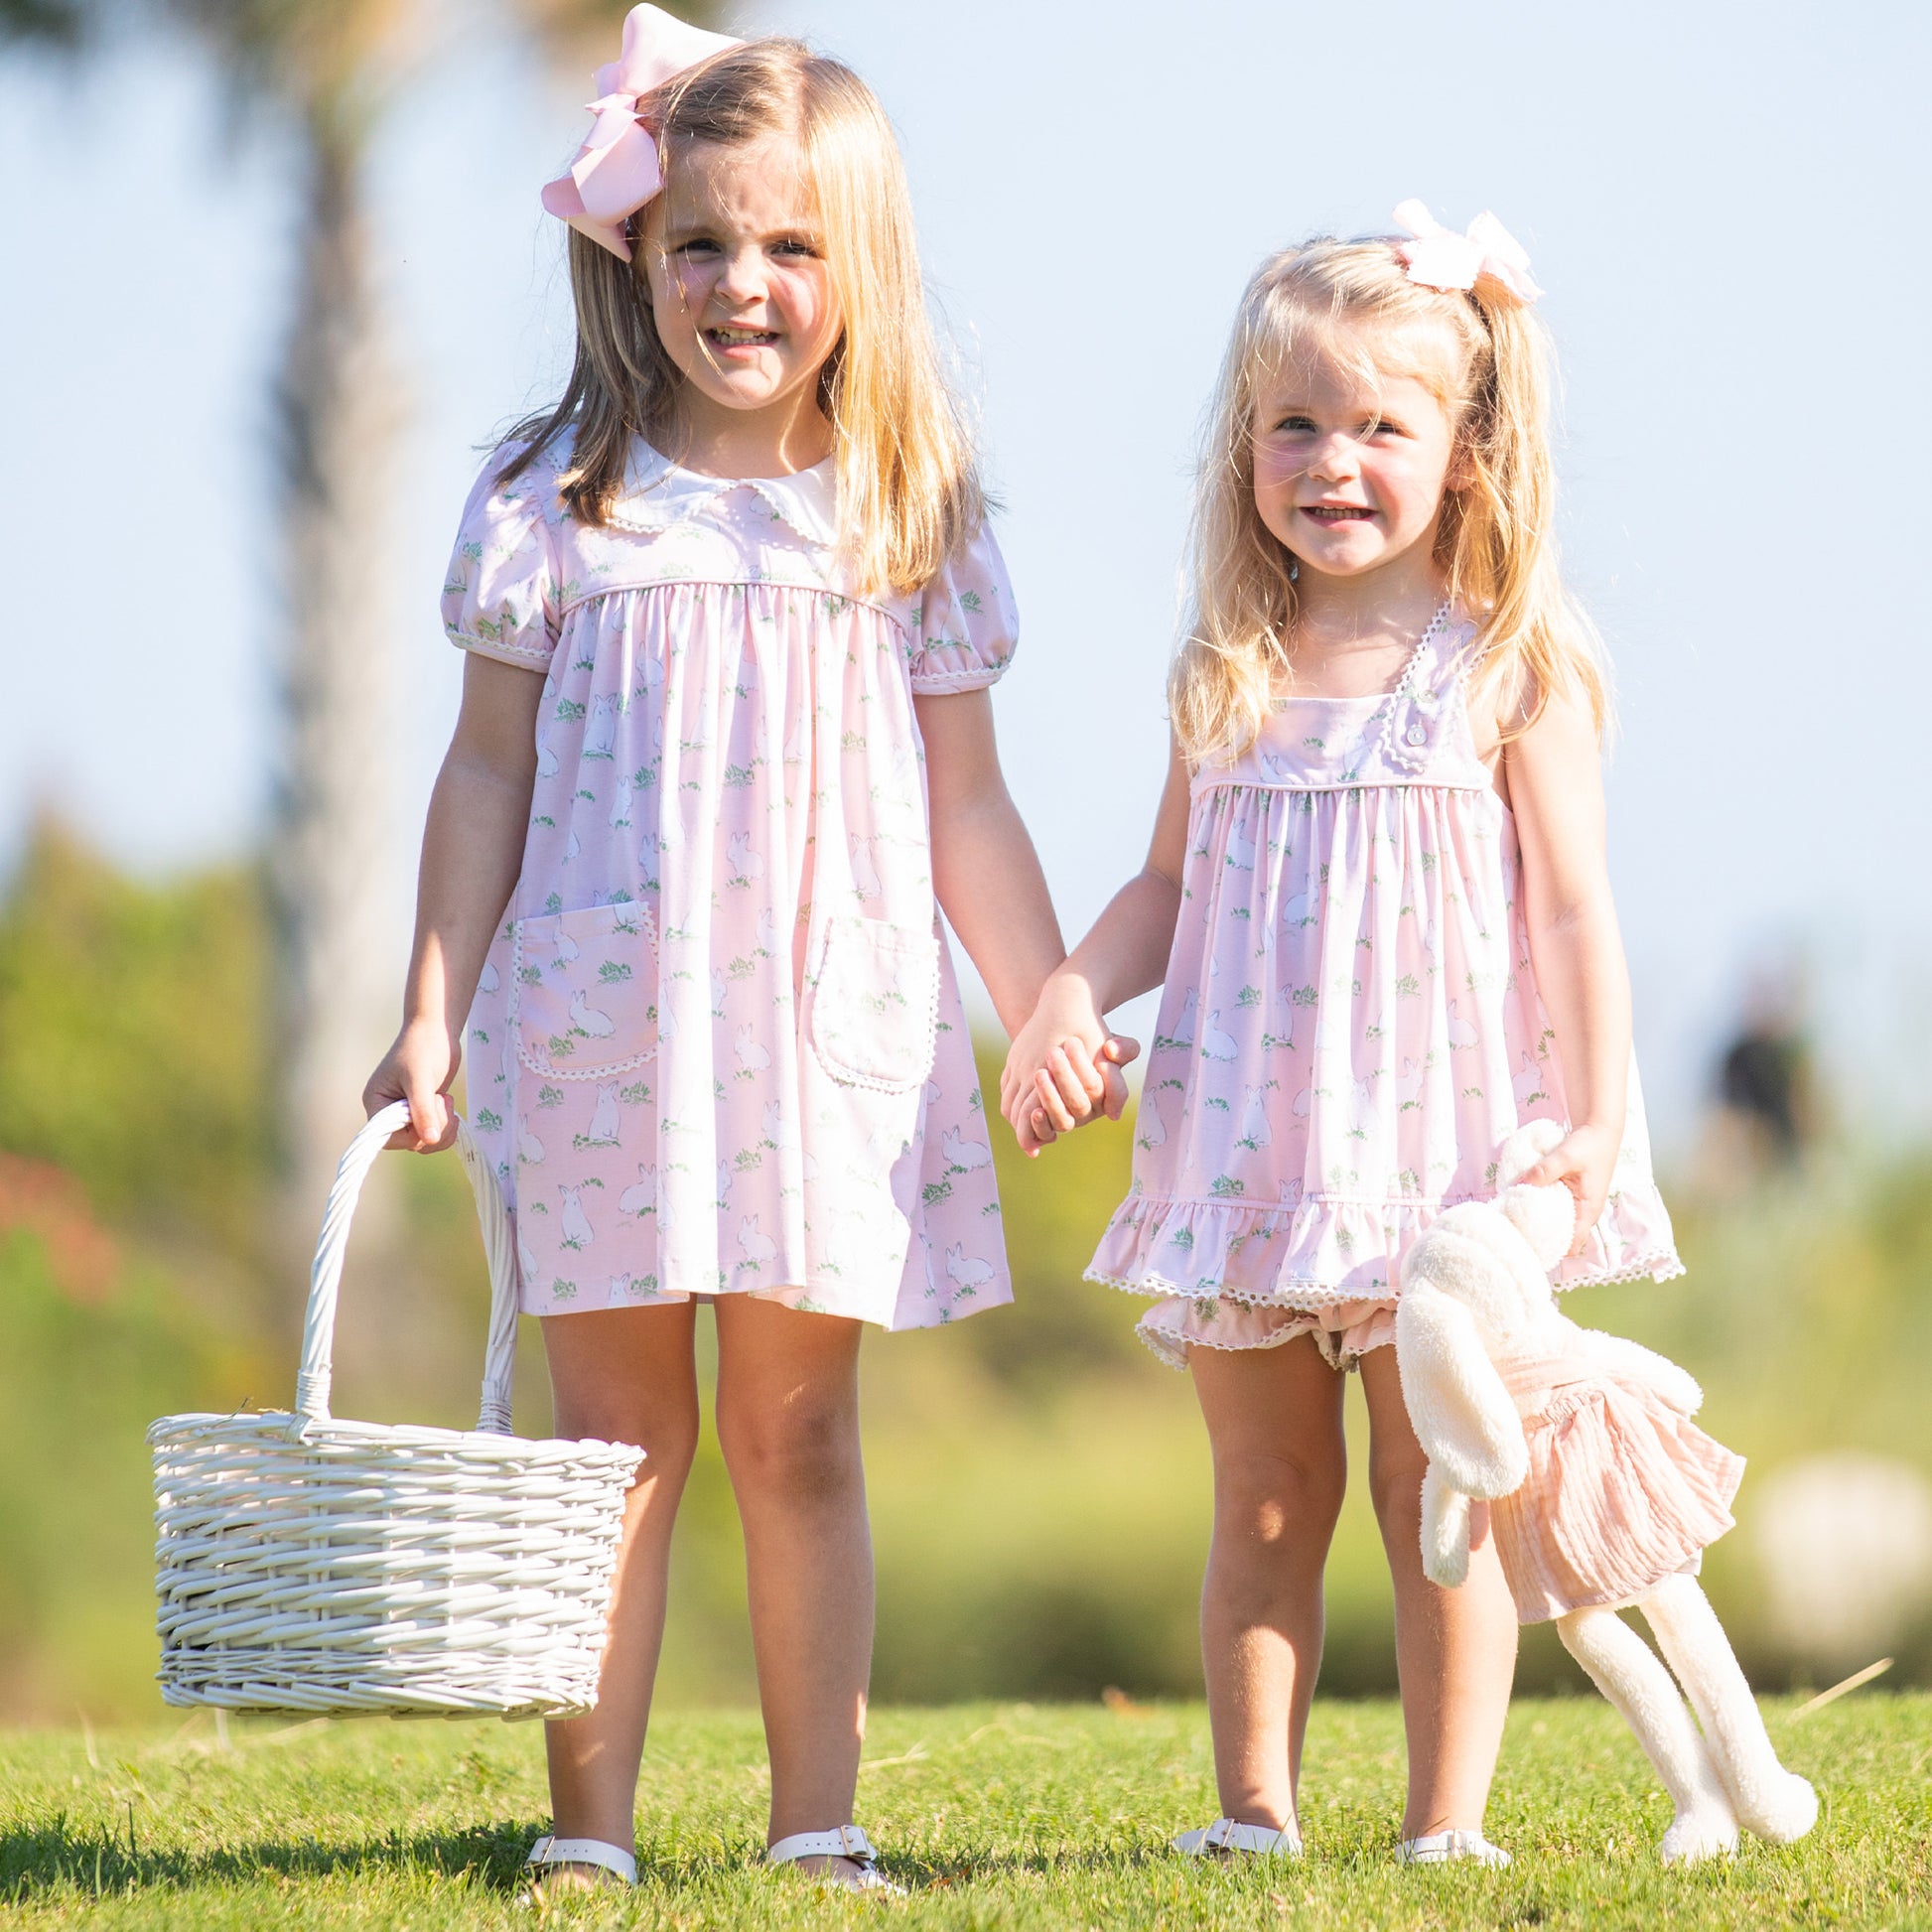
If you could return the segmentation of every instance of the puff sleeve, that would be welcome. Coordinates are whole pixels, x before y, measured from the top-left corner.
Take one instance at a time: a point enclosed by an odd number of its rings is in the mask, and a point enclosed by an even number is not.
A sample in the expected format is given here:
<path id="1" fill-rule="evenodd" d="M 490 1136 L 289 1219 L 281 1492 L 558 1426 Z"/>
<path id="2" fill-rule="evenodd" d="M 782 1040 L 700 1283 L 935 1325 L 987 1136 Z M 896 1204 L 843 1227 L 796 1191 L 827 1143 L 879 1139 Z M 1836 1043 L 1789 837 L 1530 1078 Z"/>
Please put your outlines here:
<path id="1" fill-rule="evenodd" d="M 469 495 L 443 590 L 442 610 L 445 631 L 456 646 L 539 672 L 546 670 L 559 634 L 559 601 L 552 538 L 543 513 L 543 478 L 536 465 L 502 485 L 495 479 L 507 453 L 495 452 Z"/>
<path id="2" fill-rule="evenodd" d="M 983 527 L 924 589 L 918 605 L 910 668 L 912 690 L 919 695 L 942 695 L 989 687 L 1004 673 L 1017 642 L 1018 619 L 1004 561 L 989 528 Z"/>

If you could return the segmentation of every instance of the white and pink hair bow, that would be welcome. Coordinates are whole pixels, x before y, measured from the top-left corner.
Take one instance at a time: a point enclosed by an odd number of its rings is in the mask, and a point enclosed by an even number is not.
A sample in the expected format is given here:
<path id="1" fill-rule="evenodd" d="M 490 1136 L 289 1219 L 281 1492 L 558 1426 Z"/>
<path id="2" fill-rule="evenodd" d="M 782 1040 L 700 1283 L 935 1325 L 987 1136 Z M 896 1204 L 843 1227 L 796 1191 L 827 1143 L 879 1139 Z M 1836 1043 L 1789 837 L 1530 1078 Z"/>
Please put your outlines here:
<path id="1" fill-rule="evenodd" d="M 1472 291 L 1485 282 L 1522 305 L 1534 304 L 1543 292 L 1531 277 L 1528 255 L 1490 211 L 1477 214 L 1464 234 L 1455 233 L 1437 222 L 1420 200 L 1408 200 L 1395 208 L 1393 219 L 1412 237 L 1395 245 L 1411 282 L 1442 291 Z"/>
<path id="2" fill-rule="evenodd" d="M 596 69 L 598 97 L 587 105 L 595 121 L 565 175 L 543 187 L 541 198 L 545 209 L 624 261 L 632 259 L 625 228 L 628 218 L 658 194 L 663 182 L 656 137 L 639 119 L 638 97 L 741 42 L 687 25 L 653 4 L 635 5 L 624 18 L 620 58 Z"/>

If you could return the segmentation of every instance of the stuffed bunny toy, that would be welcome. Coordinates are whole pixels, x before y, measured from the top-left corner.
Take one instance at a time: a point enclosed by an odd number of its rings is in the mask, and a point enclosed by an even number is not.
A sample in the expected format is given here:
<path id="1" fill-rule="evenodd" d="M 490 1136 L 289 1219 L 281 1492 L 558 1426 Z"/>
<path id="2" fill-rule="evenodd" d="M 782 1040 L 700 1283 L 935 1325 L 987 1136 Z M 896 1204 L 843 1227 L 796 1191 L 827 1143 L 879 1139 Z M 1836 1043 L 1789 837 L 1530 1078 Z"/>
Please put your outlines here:
<path id="1" fill-rule="evenodd" d="M 1728 1642 L 1695 1577 L 1702 1550 L 1727 1529 L 1743 1461 L 1691 1424 L 1703 1393 L 1683 1369 L 1633 1342 L 1580 1326 L 1557 1311 L 1549 1271 L 1573 1244 L 1576 1202 L 1563 1185 L 1524 1185 L 1520 1179 L 1563 1136 L 1555 1122 L 1532 1121 L 1499 1149 L 1497 1200 L 1450 1207 L 1410 1248 L 1396 1311 L 1397 1363 L 1408 1412 L 1429 1462 L 1423 1490 L 1422 1558 L 1432 1581 L 1452 1588 L 1466 1579 L 1473 1499 L 1488 1503 L 1489 1527 L 1523 1623 L 1555 1619 L 1562 1642 L 1633 1730 L 1676 1808 L 1659 1850 L 1665 1863 L 1690 1863 L 1734 1851 L 1739 1825 L 1771 1843 L 1793 1842 L 1812 1829 L 1818 1806 L 1812 1786 L 1781 1767 Z M 1669 1669 L 1616 1613 L 1625 1606 L 1641 1609 Z"/>

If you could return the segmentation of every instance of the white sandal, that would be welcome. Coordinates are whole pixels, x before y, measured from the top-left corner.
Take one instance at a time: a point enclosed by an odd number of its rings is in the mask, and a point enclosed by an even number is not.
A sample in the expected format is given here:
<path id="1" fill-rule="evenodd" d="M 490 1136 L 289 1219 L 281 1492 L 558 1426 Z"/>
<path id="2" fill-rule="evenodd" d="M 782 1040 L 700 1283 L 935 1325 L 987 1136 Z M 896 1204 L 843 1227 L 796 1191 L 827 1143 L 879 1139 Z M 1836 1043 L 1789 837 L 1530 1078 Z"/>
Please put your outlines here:
<path id="1" fill-rule="evenodd" d="M 876 1854 L 862 1829 L 848 1824 L 829 1831 L 794 1834 L 776 1842 L 766 1851 L 766 1863 L 774 1866 L 816 1857 L 846 1861 L 853 1869 L 835 1865 L 819 1872 L 806 1874 L 825 1884 L 860 1892 L 878 1892 L 894 1896 L 904 1896 L 904 1888 L 886 1877 L 877 1867 Z"/>
<path id="2" fill-rule="evenodd" d="M 1509 1853 L 1486 1842 L 1479 1831 L 1449 1831 L 1402 1841 L 1396 1847 L 1396 1863 L 1404 1864 L 1430 1864 L 1468 1860 L 1490 1868 L 1504 1868 L 1512 1863 Z"/>
<path id="3" fill-rule="evenodd" d="M 538 1876 L 569 1865 L 588 1865 L 613 1875 L 628 1888 L 636 1884 L 636 1863 L 634 1855 L 607 1842 L 590 1839 L 568 1839 L 545 1834 L 534 1842 L 524 1866 Z"/>
<path id="4" fill-rule="evenodd" d="M 1208 1827 L 1182 1833 L 1173 1841 L 1173 1848 L 1185 1856 L 1197 1858 L 1223 1857 L 1234 1853 L 1297 1858 L 1303 1855 L 1303 1843 L 1292 1829 L 1264 1827 L 1221 1817 Z"/>

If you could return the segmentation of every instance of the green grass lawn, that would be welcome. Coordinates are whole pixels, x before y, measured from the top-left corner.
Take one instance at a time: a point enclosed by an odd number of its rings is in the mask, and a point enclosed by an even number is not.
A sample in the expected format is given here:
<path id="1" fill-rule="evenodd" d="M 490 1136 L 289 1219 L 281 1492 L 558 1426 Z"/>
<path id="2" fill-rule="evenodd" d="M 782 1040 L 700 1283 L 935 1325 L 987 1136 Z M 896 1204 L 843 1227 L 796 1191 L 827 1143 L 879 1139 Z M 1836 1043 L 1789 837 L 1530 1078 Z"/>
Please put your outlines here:
<path id="1" fill-rule="evenodd" d="M 1669 1814 L 1630 1738 L 1607 1708 L 1591 1699 L 1519 1703 L 1513 1714 L 1487 1828 L 1517 1859 L 1510 1871 L 1395 1868 L 1390 1858 L 1403 1790 L 1399 1712 L 1389 1703 L 1317 1705 L 1306 1773 L 1307 1860 L 1199 1867 L 1167 1852 L 1169 1835 L 1214 1815 L 1205 1716 L 1198 1707 L 967 1706 L 876 1712 L 858 1812 L 911 1898 L 890 1907 L 817 1892 L 794 1875 L 759 1869 L 766 1774 L 755 1716 L 671 1716 L 658 1725 L 646 1759 L 639 1814 L 640 1889 L 552 1908 L 550 1924 L 698 1927 L 895 1923 L 952 1927 L 1932 1926 L 1932 1697 L 1863 1694 L 1804 1717 L 1777 1707 L 1771 1728 L 1788 1762 L 1820 1784 L 1824 1815 L 1813 1837 L 1795 1849 L 1748 1847 L 1732 1864 L 1665 1872 L 1653 1850 Z M 31 1730 L 0 1735 L 0 1917 L 20 1926 L 473 1928 L 536 1923 L 517 1866 L 545 1812 L 540 1735 L 531 1725 L 235 1722 L 224 1739 L 201 1713 L 182 1725 L 104 1731 Z"/>

